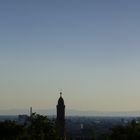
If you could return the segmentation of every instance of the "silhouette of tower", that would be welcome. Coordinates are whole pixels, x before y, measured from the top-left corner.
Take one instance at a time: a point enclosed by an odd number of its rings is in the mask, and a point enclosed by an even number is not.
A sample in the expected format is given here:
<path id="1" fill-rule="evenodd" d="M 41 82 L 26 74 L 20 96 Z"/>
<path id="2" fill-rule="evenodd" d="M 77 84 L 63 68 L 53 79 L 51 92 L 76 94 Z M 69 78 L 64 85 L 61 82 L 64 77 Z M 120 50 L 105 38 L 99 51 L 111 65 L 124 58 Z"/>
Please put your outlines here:
<path id="1" fill-rule="evenodd" d="M 59 135 L 63 140 L 66 139 L 65 136 L 65 108 L 64 101 L 62 97 L 62 92 L 60 92 L 60 98 L 58 99 L 57 110 L 57 121 L 56 119 L 57 128 Z"/>
<path id="2" fill-rule="evenodd" d="M 33 113 L 32 112 L 32 107 L 30 107 L 30 116 L 31 118 Z"/>

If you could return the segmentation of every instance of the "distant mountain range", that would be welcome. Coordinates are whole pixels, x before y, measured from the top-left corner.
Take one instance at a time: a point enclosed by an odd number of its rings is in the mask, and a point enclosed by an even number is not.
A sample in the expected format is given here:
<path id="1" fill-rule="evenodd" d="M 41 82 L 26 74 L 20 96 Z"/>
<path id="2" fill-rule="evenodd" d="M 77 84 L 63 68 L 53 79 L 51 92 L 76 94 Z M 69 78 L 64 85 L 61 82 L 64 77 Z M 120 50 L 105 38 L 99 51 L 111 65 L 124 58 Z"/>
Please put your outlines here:
<path id="1" fill-rule="evenodd" d="M 110 111 L 86 111 L 72 110 L 68 110 L 67 113 L 68 117 L 69 115 L 76 116 L 140 116 L 140 111 L 127 111 L 121 112 L 123 111 L 118 112 L 112 111 L 108 112 Z"/>
<path id="2" fill-rule="evenodd" d="M 82 111 L 70 109 L 71 110 L 66 110 L 66 116 L 140 116 L 140 111 L 127 111 L 121 112 L 123 111 L 118 112 L 112 111 L 113 112 L 109 111 L 111 112 L 105 111 Z M 29 115 L 30 113 L 28 109 L 7 109 L 3 110 L 0 110 L 0 115 L 14 115 L 25 114 Z M 56 116 L 56 110 L 54 109 L 47 109 L 49 110 L 45 109 L 47 110 L 43 109 L 38 109 L 34 110 L 33 108 L 33 112 L 35 112 L 39 114 L 51 116 L 50 115 Z"/>

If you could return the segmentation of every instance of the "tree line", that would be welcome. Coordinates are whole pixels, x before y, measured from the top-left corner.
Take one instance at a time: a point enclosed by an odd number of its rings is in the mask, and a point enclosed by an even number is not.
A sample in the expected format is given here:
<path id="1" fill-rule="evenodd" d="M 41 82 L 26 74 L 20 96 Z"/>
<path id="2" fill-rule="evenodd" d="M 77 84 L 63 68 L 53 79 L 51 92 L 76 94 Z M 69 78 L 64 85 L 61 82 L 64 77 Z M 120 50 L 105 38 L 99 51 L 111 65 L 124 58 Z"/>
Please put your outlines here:
<path id="1" fill-rule="evenodd" d="M 0 122 L 0 140 L 62 140 L 62 138 L 58 135 L 56 126 L 54 122 L 50 121 L 47 117 L 48 116 L 43 116 L 35 113 L 34 112 L 30 118 L 29 116 L 29 121 L 26 123 L 21 125 L 14 121 L 5 121 Z M 133 120 L 126 125 L 122 125 L 114 126 L 108 134 L 104 134 L 104 136 L 100 139 L 103 140 L 140 140 L 140 121 L 136 120 Z M 95 137 L 91 139 L 94 140 L 96 140 L 96 137 Z"/>
<path id="2" fill-rule="evenodd" d="M 61 139 L 58 134 L 57 131 L 55 124 L 48 119 L 47 116 L 43 116 L 35 113 L 33 113 L 31 117 L 30 117 L 28 122 L 22 125 L 17 123 L 18 122 L 12 121 L 8 121 L 0 122 L 0 140 L 61 140 Z"/>

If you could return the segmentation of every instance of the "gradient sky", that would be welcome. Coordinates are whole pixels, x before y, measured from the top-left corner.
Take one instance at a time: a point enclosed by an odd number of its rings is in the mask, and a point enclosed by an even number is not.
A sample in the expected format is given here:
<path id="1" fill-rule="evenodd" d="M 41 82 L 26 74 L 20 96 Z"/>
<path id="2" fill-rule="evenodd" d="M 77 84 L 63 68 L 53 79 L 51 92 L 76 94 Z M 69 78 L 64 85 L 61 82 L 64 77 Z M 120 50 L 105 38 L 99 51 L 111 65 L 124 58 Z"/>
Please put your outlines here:
<path id="1" fill-rule="evenodd" d="M 89 110 L 104 111 L 117 111 L 140 110 L 140 7 L 140 0 L 11 0 L 1 0 L 0 3 L 0 109 L 27 108 L 31 106 L 36 109 L 46 109 L 55 108 L 59 94 L 59 90 L 62 88 L 67 109 Z"/>

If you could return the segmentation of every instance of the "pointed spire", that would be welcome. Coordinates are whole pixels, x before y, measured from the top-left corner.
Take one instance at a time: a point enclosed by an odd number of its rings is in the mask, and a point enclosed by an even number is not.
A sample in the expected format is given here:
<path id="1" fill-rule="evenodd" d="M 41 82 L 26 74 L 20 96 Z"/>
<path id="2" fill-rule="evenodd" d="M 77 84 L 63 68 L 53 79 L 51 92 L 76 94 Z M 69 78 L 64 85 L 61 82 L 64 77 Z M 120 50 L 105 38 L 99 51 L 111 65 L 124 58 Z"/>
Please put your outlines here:
<path id="1" fill-rule="evenodd" d="M 62 92 L 60 92 L 60 97 L 62 97 Z"/>
<path id="2" fill-rule="evenodd" d="M 60 89 L 60 97 L 62 97 L 62 89 Z"/>

